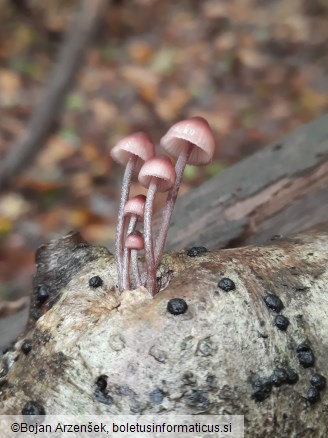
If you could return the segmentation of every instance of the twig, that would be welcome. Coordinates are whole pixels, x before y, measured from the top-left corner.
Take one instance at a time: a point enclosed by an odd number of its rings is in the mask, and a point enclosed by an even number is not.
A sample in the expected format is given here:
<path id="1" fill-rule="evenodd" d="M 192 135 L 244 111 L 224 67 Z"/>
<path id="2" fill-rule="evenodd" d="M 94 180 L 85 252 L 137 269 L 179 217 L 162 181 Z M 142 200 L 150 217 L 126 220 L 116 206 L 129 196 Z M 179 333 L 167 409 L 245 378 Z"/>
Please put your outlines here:
<path id="1" fill-rule="evenodd" d="M 5 157 L 0 165 L 0 190 L 6 188 L 12 184 L 14 176 L 23 168 L 30 164 L 46 140 L 51 130 L 52 125 L 60 113 L 67 93 L 80 66 L 86 49 L 103 14 L 104 8 L 108 0 L 81 0 L 78 7 L 70 28 L 63 43 L 56 63 L 45 87 L 45 91 L 41 100 L 34 112 L 25 132 L 19 140 L 13 144 L 9 146 L 8 153 Z"/>

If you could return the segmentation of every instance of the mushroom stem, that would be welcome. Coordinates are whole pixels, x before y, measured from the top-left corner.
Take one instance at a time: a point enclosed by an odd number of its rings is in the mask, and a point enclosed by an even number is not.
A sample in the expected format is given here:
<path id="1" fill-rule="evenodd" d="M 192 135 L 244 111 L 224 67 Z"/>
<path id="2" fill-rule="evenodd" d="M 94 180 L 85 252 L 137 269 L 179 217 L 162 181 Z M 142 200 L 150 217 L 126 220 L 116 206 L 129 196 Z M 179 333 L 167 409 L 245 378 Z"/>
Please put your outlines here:
<path id="1" fill-rule="evenodd" d="M 127 253 L 126 264 L 126 272 L 129 273 L 130 269 L 131 252 L 130 248 Z M 128 281 L 128 285 L 127 286 L 123 286 L 124 290 L 129 290 L 130 288 L 129 275 L 127 281 Z M 123 277 L 123 284 L 125 279 Z"/>
<path id="2" fill-rule="evenodd" d="M 160 228 L 156 243 L 155 252 L 155 270 L 160 263 L 164 248 L 167 236 L 171 218 L 183 175 L 184 170 L 187 163 L 190 155 L 192 151 L 192 144 L 189 144 L 189 146 L 185 147 L 179 156 L 175 166 L 176 176 L 175 184 L 171 188 L 168 193 L 167 199 L 163 210 L 162 217 L 160 223 Z"/>
<path id="3" fill-rule="evenodd" d="M 141 279 L 140 274 L 138 263 L 138 250 L 131 250 L 131 262 L 132 270 L 134 278 L 135 288 L 138 288 L 142 283 Z"/>
<path id="4" fill-rule="evenodd" d="M 175 171 L 169 158 L 163 156 L 159 156 L 151 159 L 144 163 L 140 171 L 138 178 L 139 181 L 143 186 L 148 188 L 144 211 L 144 245 L 146 261 L 147 285 L 148 290 L 153 296 L 157 293 L 156 275 L 156 271 L 152 233 L 152 227 L 153 205 L 155 196 L 157 192 L 166 192 L 173 186 L 176 178 Z"/>
<path id="5" fill-rule="evenodd" d="M 130 254 L 129 254 L 131 250 L 129 248 L 125 247 L 124 249 L 123 260 L 122 276 L 123 282 L 123 289 L 130 289 L 130 277 L 129 266 Z M 135 229 L 136 227 L 137 221 L 137 217 L 136 215 L 132 215 L 128 226 L 127 235 L 131 234 Z"/>
<path id="6" fill-rule="evenodd" d="M 155 196 L 157 191 L 157 187 L 158 183 L 156 178 L 152 178 L 147 194 L 146 202 L 145 206 L 144 223 L 144 230 L 145 252 L 146 264 L 147 278 L 146 282 L 148 291 L 154 296 L 156 293 L 156 269 L 154 257 L 153 241 L 152 236 L 152 227 L 153 205 Z"/>
<path id="7" fill-rule="evenodd" d="M 124 207 L 128 199 L 132 177 L 138 158 L 137 156 L 132 156 L 127 163 L 123 179 L 120 201 L 119 209 L 118 214 L 118 219 L 116 231 L 115 257 L 117 269 L 119 291 L 122 292 L 123 288 L 123 279 L 122 275 L 123 269 L 123 255 L 124 223 Z"/>
<path id="8" fill-rule="evenodd" d="M 144 238 L 141 233 L 142 232 L 136 231 L 132 231 L 127 237 L 125 243 L 125 247 L 129 250 L 127 254 L 126 264 L 127 272 L 131 271 L 130 270 L 130 266 L 131 260 L 132 257 L 136 259 L 137 261 L 137 251 L 143 249 L 144 249 Z M 138 265 L 136 263 L 137 269 L 138 269 Z M 139 271 L 138 271 L 138 275 L 139 275 Z M 138 284 L 136 287 L 139 286 Z"/>

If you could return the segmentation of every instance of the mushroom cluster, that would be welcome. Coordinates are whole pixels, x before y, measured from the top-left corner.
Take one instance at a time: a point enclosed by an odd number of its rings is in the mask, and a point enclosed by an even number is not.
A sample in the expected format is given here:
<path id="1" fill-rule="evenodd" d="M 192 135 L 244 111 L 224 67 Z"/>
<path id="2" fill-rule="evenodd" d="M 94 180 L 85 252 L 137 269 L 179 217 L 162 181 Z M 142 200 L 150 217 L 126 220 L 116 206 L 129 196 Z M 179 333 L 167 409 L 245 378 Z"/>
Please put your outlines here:
<path id="1" fill-rule="evenodd" d="M 174 124 L 162 138 L 160 142 L 160 148 L 177 159 L 174 168 L 170 158 L 166 156 L 156 156 L 154 146 L 147 134 L 141 132 L 129 135 L 121 140 L 111 151 L 112 159 L 126 167 L 123 180 L 118 216 L 116 235 L 115 256 L 118 275 L 119 292 L 132 287 L 146 286 L 149 292 L 153 295 L 157 294 L 156 272 L 161 260 L 169 228 L 170 221 L 186 164 L 202 166 L 209 163 L 212 159 L 215 147 L 214 137 L 207 121 L 200 117 L 193 117 Z M 154 200 L 157 192 L 168 192 L 160 223 L 160 229 L 155 241 L 153 237 L 152 225 Z M 139 195 L 129 199 L 129 195 L 132 176 L 138 171 L 139 184 L 148 189 L 147 196 Z M 144 250 L 145 258 L 145 272 L 140 273 L 138 255 L 139 250 Z M 137 230 L 138 222 L 142 223 L 142 228 Z"/>

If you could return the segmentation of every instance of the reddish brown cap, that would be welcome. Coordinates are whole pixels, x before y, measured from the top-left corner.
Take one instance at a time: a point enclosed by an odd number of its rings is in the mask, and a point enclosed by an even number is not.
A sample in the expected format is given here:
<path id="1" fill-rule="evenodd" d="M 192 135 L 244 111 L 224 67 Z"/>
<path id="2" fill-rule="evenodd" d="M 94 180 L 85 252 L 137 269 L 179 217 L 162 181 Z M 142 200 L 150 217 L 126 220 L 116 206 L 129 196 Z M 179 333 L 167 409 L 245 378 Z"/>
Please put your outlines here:
<path id="1" fill-rule="evenodd" d="M 138 231 L 134 231 L 127 236 L 125 242 L 125 247 L 129 249 L 131 249 L 142 250 L 144 247 L 144 238 L 142 234 Z"/>
<path id="2" fill-rule="evenodd" d="M 162 148 L 166 150 L 170 154 L 176 157 L 178 157 L 184 148 L 191 144 L 194 146 L 187 162 L 188 164 L 199 165 L 206 165 L 211 161 L 214 153 L 215 145 L 214 137 L 211 129 L 207 121 L 201 117 L 193 117 L 174 124 L 162 138 L 160 143 Z"/>
<path id="3" fill-rule="evenodd" d="M 151 159 L 144 163 L 141 169 L 139 174 L 138 179 L 141 185 L 148 188 L 151 182 L 152 178 L 156 178 L 158 185 L 157 190 L 160 192 L 164 192 L 170 189 L 175 183 L 176 175 L 174 168 L 170 160 L 166 157 L 159 156 Z"/>
<path id="4" fill-rule="evenodd" d="M 135 215 L 139 217 L 139 218 L 143 218 L 144 216 L 144 211 L 145 207 L 146 197 L 145 195 L 139 195 L 137 196 L 129 199 L 125 205 L 124 210 L 124 215 L 128 216 Z"/>
<path id="5" fill-rule="evenodd" d="M 127 136 L 122 139 L 115 145 L 111 151 L 111 155 L 113 160 L 125 166 L 130 158 L 134 155 L 140 158 L 137 163 L 136 168 L 139 170 L 143 163 L 148 160 L 154 156 L 154 146 L 151 140 L 147 134 L 142 132 L 138 132 Z"/>

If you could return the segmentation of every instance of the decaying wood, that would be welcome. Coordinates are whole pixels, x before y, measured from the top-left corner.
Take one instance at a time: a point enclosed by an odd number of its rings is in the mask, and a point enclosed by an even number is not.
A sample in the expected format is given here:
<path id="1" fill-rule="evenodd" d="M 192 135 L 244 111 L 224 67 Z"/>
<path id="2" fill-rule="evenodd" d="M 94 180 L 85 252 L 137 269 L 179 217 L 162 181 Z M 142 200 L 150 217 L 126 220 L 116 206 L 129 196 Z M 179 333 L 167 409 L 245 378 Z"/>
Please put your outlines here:
<path id="1" fill-rule="evenodd" d="M 50 131 L 53 124 L 57 119 L 64 103 L 67 92 L 70 87 L 80 65 L 87 47 L 103 13 L 107 0 L 80 0 L 77 12 L 67 36 L 64 41 L 56 63 L 47 83 L 42 99 L 34 112 L 25 132 L 20 139 L 9 147 L 8 154 L 2 161 L 0 167 L 0 189 L 8 186 L 12 181 L 13 177 L 17 177 L 17 172 L 28 165 L 42 146 Z"/>
<path id="2" fill-rule="evenodd" d="M 245 415 L 246 437 L 325 437 L 327 432 L 328 394 L 323 389 L 320 401 L 311 405 L 307 399 L 310 375 L 316 372 L 328 377 L 328 302 L 327 293 L 328 271 L 328 226 L 283 240 L 276 240 L 265 246 L 205 252 L 193 257 L 184 252 L 165 255 L 157 275 L 162 290 L 152 299 L 144 288 L 117 294 L 114 257 L 104 248 L 90 246 L 76 233 L 44 246 L 38 251 L 33 301 L 28 331 L 1 360 L 0 409 L 1 414 L 20 413 L 29 400 L 37 401 L 50 413 L 92 414 L 171 413 L 181 414 L 204 413 L 218 414 L 225 413 Z M 280 387 L 258 388 L 255 384 L 257 378 L 269 378 L 277 367 L 295 370 L 300 380 L 293 385 L 283 382 Z M 269 293 L 279 296 L 284 306 L 282 313 L 291 321 L 286 331 L 281 331 L 273 324 L 276 313 L 265 305 L 263 298 Z M 172 298 L 183 298 L 188 306 L 186 313 L 174 316 L 166 308 Z M 297 348 L 304 343 L 314 356 L 314 364 L 308 368 L 302 367 Z M 235 282 L 235 289 L 225 292 L 217 284 L 224 276 Z M 49 298 L 42 305 L 37 296 L 40 285 L 48 288 Z M 32 340 L 32 350 L 25 355 L 20 348 L 26 339 Z M 90 287 L 89 279 L 98 275 L 97 287 Z M 161 395 L 159 402 L 149 395 L 156 389 Z M 96 386 L 101 375 L 103 384 Z"/>
<path id="3" fill-rule="evenodd" d="M 202 245 L 211 249 L 245 245 L 250 243 L 259 244 L 268 241 L 274 234 L 285 235 L 304 230 L 328 219 L 328 114 L 310 123 L 303 126 L 274 144 L 261 150 L 248 158 L 225 170 L 219 175 L 179 198 L 173 215 L 167 243 L 168 250 L 177 250 L 196 245 Z"/>

